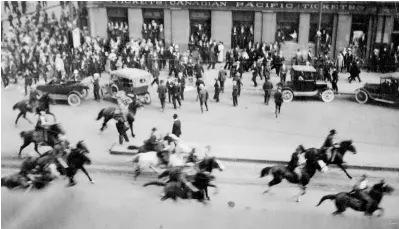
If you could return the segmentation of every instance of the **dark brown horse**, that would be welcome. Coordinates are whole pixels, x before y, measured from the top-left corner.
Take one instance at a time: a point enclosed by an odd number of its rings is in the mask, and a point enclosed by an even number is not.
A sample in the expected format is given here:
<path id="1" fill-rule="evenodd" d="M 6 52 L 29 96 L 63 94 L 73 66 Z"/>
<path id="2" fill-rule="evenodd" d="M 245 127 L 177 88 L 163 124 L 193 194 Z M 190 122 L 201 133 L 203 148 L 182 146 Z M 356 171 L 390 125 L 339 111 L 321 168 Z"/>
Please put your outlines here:
<path id="1" fill-rule="evenodd" d="M 366 203 L 360 200 L 346 192 L 342 192 L 337 194 L 323 196 L 317 206 L 319 206 L 326 200 L 335 200 L 335 204 L 337 208 L 337 211 L 333 212 L 333 215 L 339 215 L 343 213 L 348 207 L 354 210 L 363 212 L 367 215 L 372 215 L 376 210 L 380 210 L 379 216 L 381 216 L 384 210 L 383 208 L 379 207 L 379 205 L 382 199 L 384 194 L 389 194 L 393 192 L 394 188 L 388 185 L 383 181 L 374 185 L 368 193 L 371 199 L 374 201 L 369 210 L 369 212 L 364 212 L 366 211 Z"/>
<path id="2" fill-rule="evenodd" d="M 327 168 L 322 158 L 318 157 L 318 155 L 312 152 L 308 151 L 305 154 L 306 164 L 301 170 L 301 174 L 300 176 L 296 173 L 294 171 L 298 161 L 298 154 L 296 153 L 293 154 L 288 166 L 281 165 L 277 165 L 272 167 L 266 167 L 262 169 L 260 174 L 260 178 L 264 177 L 269 174 L 273 175 L 273 180 L 268 183 L 268 189 L 264 193 L 269 192 L 270 188 L 275 185 L 279 184 L 284 178 L 291 183 L 298 184 L 302 192 L 297 196 L 297 202 L 301 201 L 300 200 L 300 196 L 306 194 L 306 187 L 309 183 L 311 179 L 315 174 L 317 170 L 322 171 Z"/>
<path id="3" fill-rule="evenodd" d="M 48 114 L 53 116 L 56 122 L 56 118 L 54 114 L 50 112 L 50 104 L 55 104 L 55 100 L 54 100 L 50 97 L 48 93 L 46 93 L 39 99 L 37 108 L 35 112 L 32 107 L 30 105 L 29 100 L 24 100 L 15 104 L 13 107 L 13 110 L 19 109 L 20 112 L 17 117 L 15 123 L 16 126 L 18 122 L 18 121 L 21 116 L 25 119 L 30 123 L 33 124 L 26 116 L 27 112 L 28 112 L 36 114 L 40 114 L 40 111 L 45 111 L 47 115 Z"/>
<path id="4" fill-rule="evenodd" d="M 107 126 L 108 121 L 112 120 L 110 119 L 115 119 L 115 120 L 119 118 L 121 114 L 117 113 L 117 108 L 113 107 L 107 107 L 109 108 L 105 108 L 100 111 L 96 120 L 101 120 L 99 119 L 104 118 L 103 124 L 101 130 L 100 128 L 101 134 Z M 135 136 L 133 129 L 133 123 L 135 120 L 135 116 L 139 108 L 143 107 L 142 103 L 136 99 L 131 103 L 129 104 L 128 109 L 129 111 L 127 115 L 127 121 L 131 130 L 131 133 L 132 137 L 136 137 Z"/>
<path id="5" fill-rule="evenodd" d="M 353 144 L 352 140 L 346 140 L 341 142 L 340 142 L 338 147 L 333 147 L 331 150 L 331 155 L 328 155 L 321 150 L 319 149 L 314 148 L 310 148 L 306 151 L 312 151 L 312 153 L 317 154 L 319 158 L 320 156 L 324 162 L 325 161 L 327 165 L 334 164 L 338 166 L 338 167 L 342 169 L 349 179 L 353 179 L 352 178 L 346 170 L 346 168 L 345 163 L 343 159 L 346 152 L 349 151 L 355 154 L 356 154 L 356 149 L 353 145 Z"/>
<path id="6" fill-rule="evenodd" d="M 23 144 L 20 148 L 20 150 L 18 156 L 21 157 L 21 153 L 23 149 L 32 143 L 36 144 L 35 145 L 34 148 L 36 152 L 40 155 L 39 151 L 38 150 L 38 144 L 41 143 L 45 145 L 49 146 L 53 148 L 59 141 L 59 135 L 65 135 L 65 131 L 64 130 L 61 126 L 60 124 L 53 124 L 51 125 L 50 125 L 47 131 L 47 141 L 44 141 L 43 136 L 41 131 L 32 130 L 30 131 L 23 131 L 20 133 L 21 139 L 22 137 L 24 141 Z"/>

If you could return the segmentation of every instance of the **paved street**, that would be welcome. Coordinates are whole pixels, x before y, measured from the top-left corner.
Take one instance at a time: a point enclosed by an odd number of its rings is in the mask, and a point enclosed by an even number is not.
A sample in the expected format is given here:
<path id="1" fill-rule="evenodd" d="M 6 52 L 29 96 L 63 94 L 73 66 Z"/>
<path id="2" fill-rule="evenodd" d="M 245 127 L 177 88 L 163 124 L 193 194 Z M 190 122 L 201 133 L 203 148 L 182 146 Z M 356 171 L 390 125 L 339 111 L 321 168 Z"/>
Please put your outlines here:
<path id="1" fill-rule="evenodd" d="M 398 228 L 399 215 L 395 208 L 399 204 L 397 193 L 390 196 L 386 196 L 381 205 L 385 210 L 385 215 L 381 218 L 364 219 L 363 214 L 348 210 L 343 217 L 333 217 L 329 214 L 335 210 L 333 203 L 327 201 L 318 208 L 314 207 L 322 196 L 328 194 L 346 190 L 346 188 L 340 188 L 333 190 L 326 190 L 321 187 L 311 186 L 301 203 L 294 203 L 293 197 L 297 192 L 297 188 L 285 183 L 273 189 L 271 195 L 261 195 L 269 178 L 252 183 L 244 177 L 238 176 L 232 182 L 224 181 L 224 173 L 217 173 L 217 179 L 216 184 L 220 186 L 218 195 L 214 195 L 211 188 L 210 193 L 212 201 L 207 207 L 193 201 L 180 201 L 176 204 L 172 201 L 160 202 L 160 187 L 150 187 L 146 188 L 140 187 L 146 179 L 140 179 L 132 184 L 131 177 L 116 175 L 92 174 L 97 184 L 90 184 L 82 174 L 77 177 L 78 185 L 71 188 L 65 188 L 66 180 L 59 180 L 43 191 L 39 192 L 32 192 L 24 195 L 19 192 L 11 192 L 2 188 L 2 227 L 7 229 L 28 228 L 32 229 L 73 228 L 166 228 L 218 228 L 263 228 L 267 227 L 290 228 L 296 227 L 312 229 L 327 228 L 347 228 L 394 229 Z M 331 175 L 324 179 L 332 183 L 339 182 L 343 181 Z M 230 200 L 236 203 L 234 208 L 229 208 L 227 204 Z M 11 170 L 2 170 L 2 174 L 9 174 Z M 388 180 L 395 181 L 393 177 L 388 175 Z M 397 179 L 393 186 L 398 187 Z M 171 217 L 170 212 L 174 213 L 176 217 Z"/>
<path id="2" fill-rule="evenodd" d="M 324 103 L 317 99 L 299 99 L 287 104 L 283 104 L 282 112 L 277 120 L 274 116 L 273 100 L 269 106 L 264 105 L 262 95 L 244 94 L 239 98 L 239 107 L 233 108 L 230 93 L 221 94 L 221 103 L 209 102 L 210 111 L 201 114 L 195 91 L 186 92 L 186 99 L 180 109 L 174 111 L 172 105 L 168 104 L 165 113 L 159 112 L 160 105 L 154 87 L 150 89 L 153 102 L 137 115 L 135 126 L 136 139 L 131 139 L 132 144 L 141 145 L 142 141 L 148 138 L 151 128 L 155 126 L 163 133 L 171 131 L 173 121 L 172 114 L 177 111 L 182 122 L 182 140 L 194 146 L 212 145 L 212 151 L 214 155 L 222 157 L 273 160 L 288 160 L 292 152 L 298 144 L 302 144 L 306 147 L 320 147 L 329 130 L 333 128 L 338 130 L 338 140 L 352 139 L 358 151 L 357 155 L 348 154 L 345 159 L 349 164 L 378 166 L 399 167 L 399 134 L 398 130 L 399 118 L 399 110 L 394 107 L 387 107 L 380 104 L 369 104 L 363 105 L 357 104 L 351 96 L 338 97 L 331 103 Z M 83 139 L 87 142 L 92 152 L 92 157 L 98 161 L 119 161 L 124 159 L 109 154 L 108 150 L 118 139 L 114 121 L 110 121 L 107 130 L 100 136 L 98 131 L 101 126 L 101 122 L 94 121 L 98 113 L 102 108 L 117 105 L 113 102 L 104 101 L 98 103 L 89 98 L 79 107 L 70 107 L 64 101 L 52 107 L 52 111 L 56 114 L 58 119 L 66 130 L 69 139 L 73 142 Z M 19 136 L 19 132 L 32 129 L 31 125 L 24 120 L 20 119 L 18 128 L 13 125 L 18 112 L 11 109 L 14 104 L 24 98 L 22 93 L 15 86 L 6 91 L 2 90 L 2 157 L 16 156 L 22 142 Z M 33 150 L 33 145 L 24 150 L 25 154 Z M 27 115 L 32 120 L 36 120 L 31 113 Z M 211 98 L 214 93 L 210 90 Z"/>

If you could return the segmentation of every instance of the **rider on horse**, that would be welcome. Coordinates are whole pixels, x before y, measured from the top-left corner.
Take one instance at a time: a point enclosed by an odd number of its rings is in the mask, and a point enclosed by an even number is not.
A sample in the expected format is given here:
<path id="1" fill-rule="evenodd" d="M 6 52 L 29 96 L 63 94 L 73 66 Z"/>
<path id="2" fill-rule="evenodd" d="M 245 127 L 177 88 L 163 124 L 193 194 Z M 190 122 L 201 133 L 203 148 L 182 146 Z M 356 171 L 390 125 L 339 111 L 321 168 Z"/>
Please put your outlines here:
<path id="1" fill-rule="evenodd" d="M 37 109 L 39 105 L 39 101 L 40 95 L 36 89 L 36 85 L 32 85 L 31 87 L 31 91 L 29 97 L 29 102 L 30 108 L 31 108 L 33 113 L 36 113 L 37 111 Z"/>
<path id="2" fill-rule="evenodd" d="M 324 142 L 321 148 L 322 153 L 324 153 L 328 156 L 332 155 L 331 156 L 330 161 L 333 162 L 335 158 L 336 154 L 335 150 L 333 150 L 333 147 L 336 146 L 334 142 L 334 138 L 336 134 L 336 130 L 332 129 Z"/>
<path id="3" fill-rule="evenodd" d="M 129 96 L 128 97 L 124 91 L 119 91 L 116 96 L 117 96 L 117 100 L 119 107 L 119 111 L 127 127 L 129 126 L 127 122 L 127 115 L 129 112 L 129 106 L 133 101 Z"/>
<path id="4" fill-rule="evenodd" d="M 352 191 L 349 192 L 350 195 L 353 195 L 360 200 L 366 203 L 366 207 L 365 214 L 369 214 L 369 210 L 371 207 L 373 203 L 373 201 L 370 197 L 366 191 L 368 187 L 368 184 L 367 175 L 363 174 L 361 178 L 355 185 L 352 190 Z"/>
<path id="5" fill-rule="evenodd" d="M 302 170 L 306 165 L 306 160 L 305 155 L 306 151 L 303 145 L 299 145 L 296 149 L 297 150 L 293 153 L 293 157 L 297 156 L 298 159 L 296 165 L 291 165 L 292 168 L 294 173 L 298 176 L 298 179 L 300 179 L 302 175 Z"/>
<path id="6" fill-rule="evenodd" d="M 47 132 L 48 127 L 49 123 L 48 123 L 45 115 L 45 111 L 40 111 L 38 122 L 37 122 L 35 130 L 39 132 L 41 131 L 42 133 L 43 138 L 43 142 L 47 142 L 48 141 Z"/>
<path id="7" fill-rule="evenodd" d="M 164 139 L 167 143 L 167 147 L 170 153 L 175 153 L 176 151 L 177 146 L 179 139 L 176 135 L 169 133 L 167 133 L 165 137 L 164 138 Z"/>

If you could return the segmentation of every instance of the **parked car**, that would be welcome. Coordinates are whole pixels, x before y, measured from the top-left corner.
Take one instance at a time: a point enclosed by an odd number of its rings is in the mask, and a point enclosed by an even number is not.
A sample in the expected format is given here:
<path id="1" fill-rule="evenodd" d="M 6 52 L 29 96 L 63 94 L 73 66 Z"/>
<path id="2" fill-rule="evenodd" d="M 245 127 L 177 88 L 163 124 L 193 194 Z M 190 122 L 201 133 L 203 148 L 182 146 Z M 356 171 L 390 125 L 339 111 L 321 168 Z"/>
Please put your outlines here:
<path id="1" fill-rule="evenodd" d="M 296 97 L 303 97 L 318 96 L 325 102 L 329 102 L 333 101 L 335 97 L 334 93 L 332 89 L 328 87 L 327 83 L 323 81 L 317 81 L 316 73 L 316 69 L 312 66 L 297 65 L 293 65 L 291 71 L 291 81 L 286 82 L 281 84 L 282 88 L 282 95 L 284 102 L 290 102 Z"/>
<path id="2" fill-rule="evenodd" d="M 355 91 L 355 98 L 358 103 L 363 104 L 367 103 L 368 101 L 373 100 L 386 103 L 395 104 L 399 104 L 399 71 L 394 73 L 389 73 L 385 74 L 380 77 L 380 84 L 375 84 L 365 83 L 364 87 L 360 88 Z"/>
<path id="3" fill-rule="evenodd" d="M 48 93 L 52 99 L 57 100 L 67 100 L 69 105 L 74 106 L 79 106 L 81 103 L 82 99 L 85 99 L 88 95 L 89 86 L 85 84 L 80 81 L 64 81 L 66 82 L 55 83 L 51 83 L 37 86 L 37 90 L 44 93 Z"/>
<path id="4" fill-rule="evenodd" d="M 111 77 L 110 82 L 103 87 L 101 89 L 102 96 L 110 96 L 116 100 L 116 94 L 120 91 L 124 91 L 127 95 L 130 94 L 136 95 L 139 100 L 145 104 L 151 104 L 151 97 L 148 91 L 149 86 L 151 82 L 152 76 L 149 72 L 140 69 L 130 68 L 126 68 L 110 72 Z"/>

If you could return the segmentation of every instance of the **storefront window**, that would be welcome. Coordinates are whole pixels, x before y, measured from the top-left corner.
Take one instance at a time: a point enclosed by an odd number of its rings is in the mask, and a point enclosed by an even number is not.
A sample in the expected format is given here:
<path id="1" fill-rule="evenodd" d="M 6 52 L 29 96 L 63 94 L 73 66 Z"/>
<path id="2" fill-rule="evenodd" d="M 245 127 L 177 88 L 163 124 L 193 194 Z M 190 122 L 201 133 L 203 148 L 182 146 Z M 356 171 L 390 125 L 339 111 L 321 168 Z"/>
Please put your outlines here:
<path id="1" fill-rule="evenodd" d="M 353 15 L 352 18 L 352 22 L 350 43 L 352 47 L 352 52 L 357 56 L 361 58 L 364 58 L 366 54 L 367 38 L 368 29 L 369 25 L 369 16 L 367 15 Z"/>
<path id="2" fill-rule="evenodd" d="M 201 46 L 203 45 L 210 40 L 211 36 L 211 12 L 209 11 L 196 11 L 192 10 L 194 11 L 190 11 L 190 33 L 189 44 L 190 50 L 195 46 Z"/>
<path id="3" fill-rule="evenodd" d="M 240 49 L 244 49 L 248 48 L 253 45 L 254 37 L 254 32 L 253 28 L 254 24 L 254 12 L 249 12 L 233 11 L 233 21 L 232 36 L 231 40 L 232 48 L 234 48 L 238 46 Z"/>
<path id="4" fill-rule="evenodd" d="M 108 22 L 109 20 L 108 27 L 108 37 L 112 39 L 112 40 L 116 42 L 119 38 L 122 42 L 128 40 L 128 13 L 127 8 L 107 8 Z"/>
<path id="5" fill-rule="evenodd" d="M 150 39 L 153 44 L 158 43 L 164 44 L 164 13 L 163 9 L 143 9 L 143 21 L 144 23 L 142 27 L 142 38 L 146 40 Z"/>
<path id="6" fill-rule="evenodd" d="M 279 44 L 280 43 L 284 41 L 288 41 L 297 42 L 298 38 L 299 30 L 299 13 L 294 13 L 290 12 L 288 13 L 277 13 L 277 25 L 276 40 Z"/>

